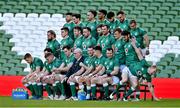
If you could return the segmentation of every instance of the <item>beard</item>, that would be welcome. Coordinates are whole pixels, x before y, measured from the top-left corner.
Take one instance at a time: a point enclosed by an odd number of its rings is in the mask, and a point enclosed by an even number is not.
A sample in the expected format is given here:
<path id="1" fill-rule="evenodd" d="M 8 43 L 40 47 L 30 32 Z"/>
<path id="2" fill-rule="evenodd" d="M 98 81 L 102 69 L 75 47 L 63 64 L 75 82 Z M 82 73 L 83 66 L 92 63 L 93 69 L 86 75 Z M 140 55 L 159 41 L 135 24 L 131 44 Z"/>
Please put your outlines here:
<path id="1" fill-rule="evenodd" d="M 52 41 L 52 39 L 48 39 L 48 42 Z"/>

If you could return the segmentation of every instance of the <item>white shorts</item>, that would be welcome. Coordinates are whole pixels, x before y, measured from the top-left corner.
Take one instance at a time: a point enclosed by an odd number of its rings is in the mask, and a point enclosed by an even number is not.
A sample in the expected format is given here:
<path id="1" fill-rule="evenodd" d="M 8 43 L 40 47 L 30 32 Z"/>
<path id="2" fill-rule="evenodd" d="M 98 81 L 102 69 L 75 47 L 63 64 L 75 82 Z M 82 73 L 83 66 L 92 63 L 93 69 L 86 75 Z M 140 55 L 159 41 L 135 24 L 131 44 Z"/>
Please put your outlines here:
<path id="1" fill-rule="evenodd" d="M 143 57 L 147 56 L 146 55 L 146 48 L 142 49 L 141 50 Z"/>
<path id="2" fill-rule="evenodd" d="M 115 85 L 119 83 L 120 79 L 116 76 L 112 76 L 113 83 L 111 84 L 114 85 Z"/>

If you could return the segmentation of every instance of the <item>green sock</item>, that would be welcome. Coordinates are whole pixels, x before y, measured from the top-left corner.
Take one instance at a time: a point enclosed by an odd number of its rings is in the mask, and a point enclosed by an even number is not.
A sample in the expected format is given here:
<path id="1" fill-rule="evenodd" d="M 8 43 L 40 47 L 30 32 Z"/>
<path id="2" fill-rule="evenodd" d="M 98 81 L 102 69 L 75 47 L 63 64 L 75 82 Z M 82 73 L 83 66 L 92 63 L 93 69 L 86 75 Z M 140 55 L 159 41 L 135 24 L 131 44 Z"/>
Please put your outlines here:
<path id="1" fill-rule="evenodd" d="M 52 92 L 49 84 L 47 84 L 46 83 L 45 88 L 49 96 L 53 94 Z"/>
<path id="2" fill-rule="evenodd" d="M 76 90 L 75 83 L 70 83 L 70 87 L 73 98 L 74 97 L 76 96 Z"/>
<path id="3" fill-rule="evenodd" d="M 59 89 L 58 91 L 58 86 L 55 85 L 57 84 L 53 84 L 53 89 L 56 95 L 58 95 Z"/>
<path id="4" fill-rule="evenodd" d="M 104 89 L 105 97 L 108 97 L 109 93 L 109 88 L 107 83 L 103 84 Z"/>
<path id="5" fill-rule="evenodd" d="M 35 92 L 35 95 L 38 96 L 39 92 L 38 87 L 36 83 L 32 84 L 32 85 Z"/>
<path id="6" fill-rule="evenodd" d="M 126 95 L 123 97 L 127 99 L 127 97 L 131 95 L 134 91 L 135 89 L 131 87 L 128 91 Z"/>
<path id="7" fill-rule="evenodd" d="M 42 97 L 43 95 L 43 87 L 41 83 L 39 84 L 38 85 L 38 93 L 39 97 Z"/>
<path id="8" fill-rule="evenodd" d="M 136 90 L 136 98 L 140 99 L 140 90 L 138 90 L 140 89 Z"/>
<path id="9" fill-rule="evenodd" d="M 91 85 L 92 97 L 96 97 L 96 85 Z"/>
<path id="10" fill-rule="evenodd" d="M 118 92 L 116 92 L 116 96 L 118 100 L 120 97 L 120 93 Z"/>
<path id="11" fill-rule="evenodd" d="M 31 83 L 29 86 L 26 87 L 31 91 L 32 96 L 35 96 L 35 92 Z"/>
<path id="12" fill-rule="evenodd" d="M 65 96 L 65 94 L 64 83 L 58 82 L 60 83 L 56 83 L 56 84 L 60 90 L 62 95 Z"/>
<path id="13" fill-rule="evenodd" d="M 91 87 L 89 86 L 87 86 L 87 94 L 90 94 L 91 92 Z"/>

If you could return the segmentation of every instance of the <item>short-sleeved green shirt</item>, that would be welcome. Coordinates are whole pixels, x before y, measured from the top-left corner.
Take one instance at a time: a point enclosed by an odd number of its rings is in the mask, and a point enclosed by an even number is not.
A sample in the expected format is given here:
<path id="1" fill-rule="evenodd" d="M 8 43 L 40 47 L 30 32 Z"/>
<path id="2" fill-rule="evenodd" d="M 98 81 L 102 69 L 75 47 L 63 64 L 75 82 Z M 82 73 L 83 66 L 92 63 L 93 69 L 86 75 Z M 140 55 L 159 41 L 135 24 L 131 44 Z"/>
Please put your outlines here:
<path id="1" fill-rule="evenodd" d="M 114 30 L 114 29 L 118 27 L 119 25 L 119 20 L 115 19 L 113 20 L 115 21 L 109 22 L 109 28 L 112 35 Z"/>
<path id="2" fill-rule="evenodd" d="M 83 49 L 82 48 L 82 43 L 84 40 L 82 39 L 84 39 L 82 35 L 80 36 L 79 36 L 75 39 L 74 44 L 74 49 L 77 48 Z"/>
<path id="3" fill-rule="evenodd" d="M 95 67 L 96 67 L 100 65 L 104 66 L 104 63 L 106 59 L 102 54 L 99 58 L 97 57 L 95 57 L 95 63 L 94 61 Z"/>
<path id="4" fill-rule="evenodd" d="M 111 73 L 114 69 L 114 67 L 119 67 L 119 63 L 118 59 L 117 59 L 114 57 L 110 58 L 106 58 L 105 63 L 104 61 L 104 65 L 106 69 L 106 74 L 109 73 Z"/>
<path id="5" fill-rule="evenodd" d="M 73 54 L 72 53 L 69 57 L 65 56 L 63 59 L 63 61 L 65 65 L 66 66 L 71 63 L 73 63 L 74 59 L 75 59 Z"/>
<path id="6" fill-rule="evenodd" d="M 72 48 L 74 43 L 73 42 L 73 41 L 69 36 L 61 40 L 61 49 L 62 50 L 63 47 L 66 46 L 70 46 Z M 61 51 L 61 55 L 61 57 L 64 57 L 65 56 L 64 51 Z"/>
<path id="7" fill-rule="evenodd" d="M 146 61 L 145 59 L 140 60 L 142 61 L 136 62 L 136 64 L 132 65 L 131 64 L 129 68 L 130 70 L 130 71 L 133 75 L 139 77 L 137 78 L 141 78 L 141 77 L 145 79 L 149 82 L 151 82 L 151 76 L 148 72 L 148 69 L 150 66 Z"/>
<path id="8" fill-rule="evenodd" d="M 148 33 L 143 29 L 138 27 L 134 29 L 130 29 L 131 36 L 134 36 L 139 44 L 140 44 L 140 48 L 145 48 L 145 46 L 143 42 L 144 38 L 144 36 Z"/>
<path id="9" fill-rule="evenodd" d="M 85 23 L 81 22 L 79 24 L 75 24 L 73 25 L 78 26 L 82 28 L 85 27 Z"/>
<path id="10" fill-rule="evenodd" d="M 91 30 L 91 36 L 95 38 L 96 40 L 97 38 L 97 30 L 96 32 L 97 22 L 95 21 L 91 21 L 93 22 L 88 21 L 87 23 L 86 21 L 86 27 L 89 27 Z"/>
<path id="11" fill-rule="evenodd" d="M 55 39 L 51 41 L 48 41 L 46 47 L 47 48 L 49 48 L 53 51 L 52 52 L 55 57 L 60 58 L 60 43 Z"/>
<path id="12" fill-rule="evenodd" d="M 103 36 L 99 36 L 98 40 L 97 41 L 97 46 L 102 46 L 102 42 Z"/>
<path id="13" fill-rule="evenodd" d="M 115 52 L 115 56 L 119 61 L 120 65 L 125 64 L 125 57 L 126 59 L 125 54 L 124 46 L 126 43 L 124 40 L 124 38 L 119 38 L 121 39 L 117 39 L 114 43 L 114 45 L 113 43 L 115 50 L 114 48 Z"/>
<path id="14" fill-rule="evenodd" d="M 94 67 L 95 57 L 93 56 L 89 56 L 85 58 L 84 63 L 86 66 L 91 67 L 91 66 Z"/>
<path id="15" fill-rule="evenodd" d="M 112 48 L 112 44 L 113 45 L 115 41 L 114 37 L 110 34 L 106 35 L 108 36 L 101 36 L 103 37 L 101 41 L 102 43 L 101 42 L 102 52 L 105 57 L 106 53 L 106 49 L 108 48 Z"/>
<path id="16" fill-rule="evenodd" d="M 56 58 L 54 58 L 54 60 L 50 63 L 49 63 L 46 61 L 45 60 L 44 66 L 47 72 L 48 71 L 50 75 L 51 73 L 54 68 L 58 68 L 62 63 L 62 61 Z"/>
<path id="17" fill-rule="evenodd" d="M 126 42 L 124 46 L 125 53 L 126 57 L 126 61 L 125 61 L 127 66 L 128 66 L 133 63 L 139 62 L 139 60 L 134 48 L 133 47 L 131 43 L 131 41 L 127 42 Z M 136 46 L 139 48 L 139 44 L 137 42 Z"/>
<path id="18" fill-rule="evenodd" d="M 71 37 L 70 38 L 74 40 L 74 36 L 73 29 L 75 26 L 75 25 L 72 21 L 68 23 L 66 23 L 62 26 L 65 27 L 67 27 L 69 30 L 69 34 L 67 34 Z"/>
<path id="19" fill-rule="evenodd" d="M 119 21 L 119 28 L 123 31 L 129 31 L 130 30 L 129 21 L 130 20 L 125 19 L 123 22 Z"/>
<path id="20" fill-rule="evenodd" d="M 84 42 L 83 40 L 82 45 L 83 49 L 82 47 L 83 54 L 86 58 L 88 56 L 87 51 L 88 47 L 93 46 L 97 45 L 96 44 L 96 39 L 93 37 L 90 36 L 86 38 L 83 38 Z"/>
<path id="21" fill-rule="evenodd" d="M 70 46 L 72 49 L 73 45 L 73 41 L 68 35 L 67 37 L 61 40 L 61 49 L 65 46 Z"/>
<path id="22" fill-rule="evenodd" d="M 109 22 L 107 19 L 105 19 L 101 21 L 99 20 L 96 21 L 98 27 L 100 24 L 104 24 L 109 26 L 110 23 Z"/>
<path id="23" fill-rule="evenodd" d="M 32 63 L 31 62 L 30 67 L 33 72 L 37 70 L 35 69 L 38 67 L 40 67 L 40 70 L 44 69 L 43 68 L 43 63 L 41 59 L 36 57 L 34 57 Z"/>

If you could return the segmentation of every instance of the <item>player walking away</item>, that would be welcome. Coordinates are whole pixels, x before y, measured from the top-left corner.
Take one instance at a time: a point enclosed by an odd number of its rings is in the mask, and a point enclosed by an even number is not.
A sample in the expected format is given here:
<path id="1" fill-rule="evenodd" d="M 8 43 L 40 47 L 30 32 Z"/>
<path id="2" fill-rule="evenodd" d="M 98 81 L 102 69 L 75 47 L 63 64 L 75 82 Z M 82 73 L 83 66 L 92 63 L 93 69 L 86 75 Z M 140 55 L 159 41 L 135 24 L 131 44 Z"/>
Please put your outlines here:
<path id="1" fill-rule="evenodd" d="M 69 33 L 68 35 L 70 36 L 70 38 L 74 40 L 73 29 L 75 25 L 73 22 L 72 17 L 72 13 L 66 13 L 66 22 L 63 26 L 63 27 L 67 27 L 69 30 L 68 34 Z"/>
<path id="2" fill-rule="evenodd" d="M 107 21 L 106 19 L 107 11 L 103 9 L 101 9 L 98 11 L 98 15 L 97 26 L 101 24 L 105 25 L 109 25 L 108 19 Z"/>
<path id="3" fill-rule="evenodd" d="M 69 37 L 68 32 L 69 34 L 69 29 L 67 27 L 63 27 L 62 29 L 61 27 L 61 34 L 62 38 L 61 43 L 61 51 L 63 47 L 66 46 L 71 46 L 69 47 L 73 48 L 73 44 L 74 44 L 72 39 Z M 64 58 L 64 54 L 65 55 L 63 51 L 61 53 L 62 58 L 63 56 Z"/>
<path id="4" fill-rule="evenodd" d="M 141 50 L 144 57 L 146 57 L 144 56 L 149 54 L 149 39 L 147 35 L 147 32 L 143 29 L 139 27 L 137 27 L 137 24 L 135 20 L 131 20 L 130 23 L 130 29 L 131 27 L 130 32 L 131 36 L 134 36 L 139 44 L 140 44 L 140 48 L 143 50 Z M 145 41 L 145 45 L 144 43 Z"/>
<path id="5" fill-rule="evenodd" d="M 86 57 L 88 56 L 87 51 L 88 47 L 93 46 L 97 45 L 96 44 L 96 39 L 93 37 L 92 37 L 90 33 L 91 33 L 91 29 L 89 27 L 85 27 L 83 28 L 83 32 L 84 40 L 83 38 L 84 41 L 82 43 L 82 48 L 83 46 L 82 52 L 83 50 L 83 56 Z"/>
<path id="6" fill-rule="evenodd" d="M 124 12 L 123 11 L 119 11 L 118 13 L 117 11 L 117 19 L 121 22 L 119 24 L 119 28 L 123 31 L 129 31 L 130 30 L 129 21 L 130 20 L 127 20 Z"/>
<path id="7" fill-rule="evenodd" d="M 52 100 L 55 99 L 59 98 L 58 97 L 59 88 L 54 84 L 55 80 L 54 79 L 54 74 L 52 74 L 54 69 L 58 68 L 61 64 L 63 62 L 59 60 L 60 59 L 55 58 L 53 54 L 51 53 L 47 53 L 45 56 L 46 60 L 44 64 L 43 73 L 44 71 L 43 75 L 41 75 L 40 79 L 42 80 L 43 84 L 43 85 L 48 93 L 48 98 Z M 53 91 L 51 89 L 51 85 L 53 85 L 53 89 L 55 93 L 55 97 L 53 94 Z"/>
<path id="8" fill-rule="evenodd" d="M 82 28 L 85 27 L 85 24 L 81 22 L 81 15 L 79 14 L 72 14 L 72 18 L 75 25 L 76 26 L 78 26 Z"/>
<path id="9" fill-rule="evenodd" d="M 84 37 L 83 39 L 82 32 L 82 28 L 78 26 L 75 26 L 74 29 L 74 35 L 76 39 L 75 38 L 73 49 L 79 48 L 82 49 L 82 44 Z"/>
<path id="10" fill-rule="evenodd" d="M 54 73 L 57 74 L 59 74 L 55 76 L 56 83 L 55 81 L 56 84 L 61 86 L 61 97 L 60 95 L 59 100 L 64 100 L 68 97 L 65 96 L 69 95 L 66 93 L 70 93 L 69 89 L 70 89 L 66 82 L 61 81 L 64 79 L 65 75 L 69 70 L 73 64 L 74 59 L 75 59 L 71 49 L 69 46 L 65 46 L 64 45 L 63 50 L 65 54 L 64 58 L 63 56 L 63 61 L 61 65 L 56 69 L 54 69 Z M 66 88 L 66 92 L 65 90 Z"/>
<path id="11" fill-rule="evenodd" d="M 43 64 L 42 60 L 36 57 L 32 57 L 31 54 L 27 53 L 26 53 L 24 57 L 24 60 L 30 65 L 30 69 L 31 69 L 29 74 L 22 79 L 22 82 L 26 88 L 27 88 L 31 91 L 32 95 L 32 99 L 42 99 L 42 83 L 40 82 L 37 83 L 37 77 L 41 72 L 43 68 Z"/>
<path id="12" fill-rule="evenodd" d="M 102 40 L 103 36 L 102 29 L 102 24 L 101 24 L 97 27 L 96 31 L 97 30 L 98 37 L 97 42 L 97 46 L 102 46 Z"/>
<path id="13" fill-rule="evenodd" d="M 85 26 L 90 28 L 91 30 L 91 36 L 95 38 L 96 39 L 98 39 L 97 35 L 96 26 L 97 28 L 97 23 L 95 18 L 97 14 L 98 13 L 94 10 L 89 10 L 87 14 L 87 20 L 88 20 L 85 25 Z"/>
<path id="14" fill-rule="evenodd" d="M 114 29 L 118 27 L 119 25 L 119 19 L 118 21 L 115 17 L 115 13 L 111 11 L 109 13 L 108 11 L 107 18 L 109 22 L 109 26 L 110 32 L 112 35 L 114 33 Z"/>
<path id="15" fill-rule="evenodd" d="M 49 30 L 48 32 L 47 30 L 47 35 L 48 41 L 46 47 L 46 48 L 50 48 L 51 49 L 53 54 L 55 57 L 60 59 L 60 55 L 61 49 L 60 48 L 60 44 L 56 39 L 56 34 L 53 30 Z"/>
<path id="16" fill-rule="evenodd" d="M 109 26 L 107 25 L 103 25 L 102 28 L 102 32 L 103 34 L 102 39 L 101 43 L 102 42 L 101 46 L 102 48 L 102 52 L 103 56 L 106 56 L 106 52 L 107 48 L 112 48 L 112 46 L 115 41 L 114 37 L 109 33 Z"/>
<path id="17" fill-rule="evenodd" d="M 95 47 L 91 46 L 88 48 L 88 57 L 85 58 L 84 62 L 81 62 L 80 65 L 82 67 L 86 70 L 85 71 L 81 76 L 78 81 L 79 87 L 79 89 L 83 91 L 84 90 L 84 86 L 83 83 L 86 83 L 87 93 L 86 99 L 89 100 L 90 99 L 90 95 L 91 91 L 90 93 L 91 88 L 90 84 L 91 86 L 89 74 L 94 70 L 94 64 L 95 60 L 94 53 L 94 49 L 93 48 Z"/>
<path id="18" fill-rule="evenodd" d="M 152 81 L 151 75 L 155 74 L 156 70 L 157 69 L 155 65 L 150 66 L 143 57 L 141 53 L 137 47 L 136 48 L 136 43 L 135 39 L 132 39 L 132 42 L 131 42 L 134 49 L 135 49 L 136 53 L 137 54 L 140 61 L 135 64 L 132 64 L 130 67 L 130 71 L 133 77 L 133 82 L 132 86 L 129 90 L 127 94 L 125 95 L 123 100 L 127 100 L 128 96 L 134 92 L 138 85 L 138 80 L 141 79 L 146 80 L 148 85 L 148 87 L 154 99 L 154 100 L 158 101 L 159 99 L 155 96 L 154 89 L 152 86 L 151 79 Z"/>
<path id="19" fill-rule="evenodd" d="M 105 58 L 102 54 L 102 48 L 100 46 L 96 46 L 95 48 L 94 46 L 94 52 L 95 60 L 94 65 L 95 65 L 94 69 L 95 67 L 94 71 L 93 71 L 87 76 L 89 77 L 91 81 L 91 85 L 92 99 L 95 100 L 96 100 L 96 84 L 102 84 L 102 79 L 101 77 L 103 76 L 101 76 L 103 73 L 105 69 L 104 66 Z M 89 94 L 88 94 L 86 95 L 91 95 Z M 89 86 L 88 84 L 87 86 Z"/>
<path id="20" fill-rule="evenodd" d="M 75 60 L 74 60 L 72 65 L 68 72 L 67 72 L 62 81 L 62 82 L 67 81 L 70 85 L 71 92 L 72 96 L 70 99 L 74 100 L 78 100 L 76 94 L 76 89 L 74 81 L 75 83 L 76 81 L 74 80 L 78 80 L 79 79 L 75 77 L 80 75 L 84 72 L 84 68 L 79 65 L 81 62 L 84 62 L 84 57 L 82 55 L 82 50 L 78 48 L 74 50 L 74 54 Z"/>

